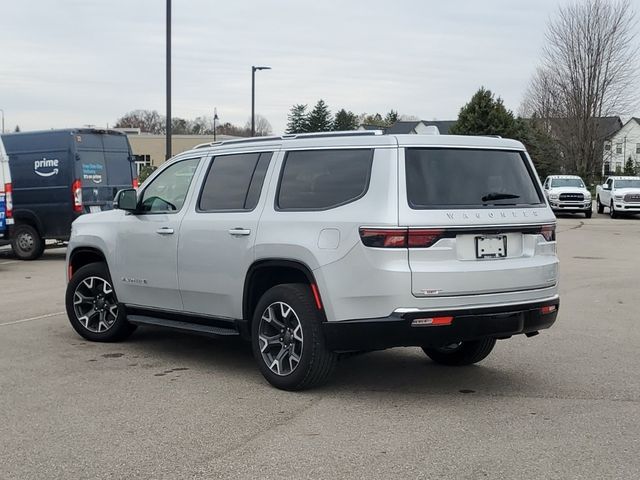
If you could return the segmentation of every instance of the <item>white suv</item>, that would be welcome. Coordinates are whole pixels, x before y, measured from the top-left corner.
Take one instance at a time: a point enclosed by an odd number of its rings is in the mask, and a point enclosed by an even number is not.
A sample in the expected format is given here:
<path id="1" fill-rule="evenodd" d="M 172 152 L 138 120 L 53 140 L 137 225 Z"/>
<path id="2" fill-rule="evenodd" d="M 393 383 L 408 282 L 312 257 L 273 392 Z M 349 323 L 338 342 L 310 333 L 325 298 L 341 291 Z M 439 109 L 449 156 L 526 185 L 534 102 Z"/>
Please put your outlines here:
<path id="1" fill-rule="evenodd" d="M 586 218 L 592 218 L 592 198 L 581 177 L 572 175 L 552 175 L 547 177 L 543 185 L 544 191 L 551 207 L 554 212 L 579 213 L 584 213 Z"/>
<path id="2" fill-rule="evenodd" d="M 116 195 L 116 210 L 82 216 L 74 222 L 67 255 L 68 277 L 66 307 L 71 324 L 81 336 L 94 341 L 114 341 L 128 336 L 137 325 L 153 325 L 210 335 L 239 335 L 250 340 L 261 372 L 273 386 L 290 390 L 304 389 L 327 379 L 341 352 L 365 351 L 400 346 L 420 346 L 433 361 L 449 365 L 466 365 L 485 359 L 499 339 L 523 333 L 531 337 L 554 323 L 558 309 L 558 260 L 556 254 L 555 219 L 525 148 L 517 141 L 483 137 L 424 135 L 380 135 L 378 131 L 284 136 L 207 144 L 182 154 L 163 165 L 138 190 L 123 190 Z"/>

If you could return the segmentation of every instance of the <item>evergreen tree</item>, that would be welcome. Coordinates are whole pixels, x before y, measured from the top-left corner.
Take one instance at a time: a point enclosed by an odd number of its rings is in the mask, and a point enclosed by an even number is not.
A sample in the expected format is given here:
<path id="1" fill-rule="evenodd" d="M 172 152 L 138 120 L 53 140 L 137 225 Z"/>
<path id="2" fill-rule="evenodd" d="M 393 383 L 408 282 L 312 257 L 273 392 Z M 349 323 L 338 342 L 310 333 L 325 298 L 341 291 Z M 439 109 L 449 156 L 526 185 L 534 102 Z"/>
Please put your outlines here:
<path id="1" fill-rule="evenodd" d="M 356 130 L 358 127 L 358 118 L 353 112 L 342 109 L 336 113 L 333 123 L 333 131 L 345 131 Z"/>
<path id="2" fill-rule="evenodd" d="M 370 115 L 363 114 L 362 117 L 362 124 L 369 125 L 374 125 L 378 126 L 383 127 L 387 126 L 384 119 L 383 118 L 379 113 L 374 113 L 376 114 L 368 114 Z"/>
<path id="3" fill-rule="evenodd" d="M 308 132 L 322 132 L 331 130 L 332 126 L 331 114 L 326 103 L 321 99 L 320 99 L 308 116 Z"/>
<path id="4" fill-rule="evenodd" d="M 19 125 L 16 125 L 15 130 L 14 128 L 14 132 L 18 133 L 19 132 L 22 130 L 20 129 Z"/>
<path id="5" fill-rule="evenodd" d="M 398 111 L 391 109 L 387 114 L 385 117 L 384 122 L 387 126 L 391 126 L 395 124 L 399 119 L 399 116 Z"/>
<path id="6" fill-rule="evenodd" d="M 288 121 L 286 131 L 286 133 L 292 134 L 295 133 L 304 133 L 309 131 L 309 116 L 306 110 L 308 105 L 298 104 L 292 106 L 290 112 L 288 116 Z"/>
<path id="7" fill-rule="evenodd" d="M 500 97 L 495 98 L 491 91 L 481 87 L 473 96 L 469 102 L 460 111 L 457 122 L 451 127 L 450 132 L 453 134 L 470 135 L 498 135 L 503 137 L 519 139 L 523 133 L 521 130 L 522 123 L 517 121 L 512 112 L 506 109 Z"/>
<path id="8" fill-rule="evenodd" d="M 636 175 L 636 168 L 634 163 L 632 157 L 629 157 L 625 163 L 624 170 L 624 175 L 627 175 L 632 176 Z"/>

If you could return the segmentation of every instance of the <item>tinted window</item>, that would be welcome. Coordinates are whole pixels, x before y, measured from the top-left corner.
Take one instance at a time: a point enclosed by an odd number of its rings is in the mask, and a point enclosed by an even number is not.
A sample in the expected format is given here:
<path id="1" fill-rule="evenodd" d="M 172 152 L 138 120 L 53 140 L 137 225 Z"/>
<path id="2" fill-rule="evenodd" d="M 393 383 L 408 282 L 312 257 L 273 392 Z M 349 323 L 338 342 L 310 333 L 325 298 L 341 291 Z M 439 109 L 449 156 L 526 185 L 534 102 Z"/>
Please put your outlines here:
<path id="1" fill-rule="evenodd" d="M 279 187 L 277 203 L 279 208 L 283 210 L 312 210 L 325 209 L 338 206 L 360 198 L 367 191 L 374 150 L 366 150 L 322 150 L 289 152 L 285 159 Z"/>
<path id="2" fill-rule="evenodd" d="M 406 149 L 406 171 L 407 193 L 410 207 L 416 209 L 447 207 L 482 207 L 536 205 L 543 203 L 535 184 L 533 174 L 528 168 L 525 157 L 520 152 L 490 150 L 445 149 Z"/>
<path id="3" fill-rule="evenodd" d="M 272 153 L 252 153 L 250 154 L 243 154 L 220 156 L 213 159 L 205 180 L 199 203 L 199 210 L 204 211 L 235 210 L 252 210 L 257 205 L 268 166 Z"/>
<path id="4" fill-rule="evenodd" d="M 183 205 L 192 179 L 200 159 L 199 158 L 176 162 L 165 169 L 156 177 L 152 181 L 142 194 L 141 203 L 141 207 L 142 211 L 151 213 L 168 212 L 174 212 L 180 210 Z"/>

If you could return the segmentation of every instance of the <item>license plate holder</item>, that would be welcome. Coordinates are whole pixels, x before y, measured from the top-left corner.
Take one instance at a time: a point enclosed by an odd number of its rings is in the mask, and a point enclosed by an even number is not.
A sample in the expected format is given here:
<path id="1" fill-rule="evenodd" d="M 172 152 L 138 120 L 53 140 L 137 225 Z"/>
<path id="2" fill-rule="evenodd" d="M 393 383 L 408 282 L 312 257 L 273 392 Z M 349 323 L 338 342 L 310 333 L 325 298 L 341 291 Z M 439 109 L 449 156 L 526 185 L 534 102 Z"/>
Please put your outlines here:
<path id="1" fill-rule="evenodd" d="M 476 259 L 490 259 L 505 258 L 507 255 L 507 235 L 480 235 L 475 237 Z"/>
<path id="2" fill-rule="evenodd" d="M 89 212 L 92 213 L 97 213 L 102 211 L 102 210 L 101 206 L 93 205 L 94 206 L 89 206 Z"/>

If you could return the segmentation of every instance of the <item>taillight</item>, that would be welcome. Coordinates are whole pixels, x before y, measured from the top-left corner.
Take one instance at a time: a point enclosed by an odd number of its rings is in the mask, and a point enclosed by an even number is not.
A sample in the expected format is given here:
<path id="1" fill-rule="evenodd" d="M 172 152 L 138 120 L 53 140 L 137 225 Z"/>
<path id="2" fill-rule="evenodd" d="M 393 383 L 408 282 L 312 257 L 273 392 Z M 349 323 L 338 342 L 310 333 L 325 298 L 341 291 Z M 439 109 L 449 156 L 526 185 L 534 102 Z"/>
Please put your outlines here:
<path id="1" fill-rule="evenodd" d="M 543 225 L 540 229 L 540 234 L 544 237 L 546 241 L 550 242 L 556 240 L 556 225 L 554 224 L 550 224 L 546 225 Z"/>
<path id="2" fill-rule="evenodd" d="M 139 180 L 137 177 L 132 180 L 132 185 L 134 189 L 137 189 L 139 186 Z"/>
<path id="3" fill-rule="evenodd" d="M 4 186 L 5 190 L 5 203 L 6 215 L 5 213 L 6 218 L 12 218 L 13 214 L 13 210 L 12 189 L 12 184 L 7 182 Z"/>
<path id="4" fill-rule="evenodd" d="M 408 244 L 409 248 L 426 248 L 431 246 L 437 242 L 444 235 L 444 229 L 408 229 Z"/>
<path id="5" fill-rule="evenodd" d="M 445 229 L 394 229 L 360 228 L 360 236 L 364 245 L 369 247 L 388 248 L 426 248 L 433 245 L 444 236 Z"/>
<path id="6" fill-rule="evenodd" d="M 78 213 L 82 213 L 83 204 L 82 203 L 82 187 L 80 179 L 76 179 L 72 185 L 72 195 L 74 204 L 73 207 L 74 212 Z"/>

